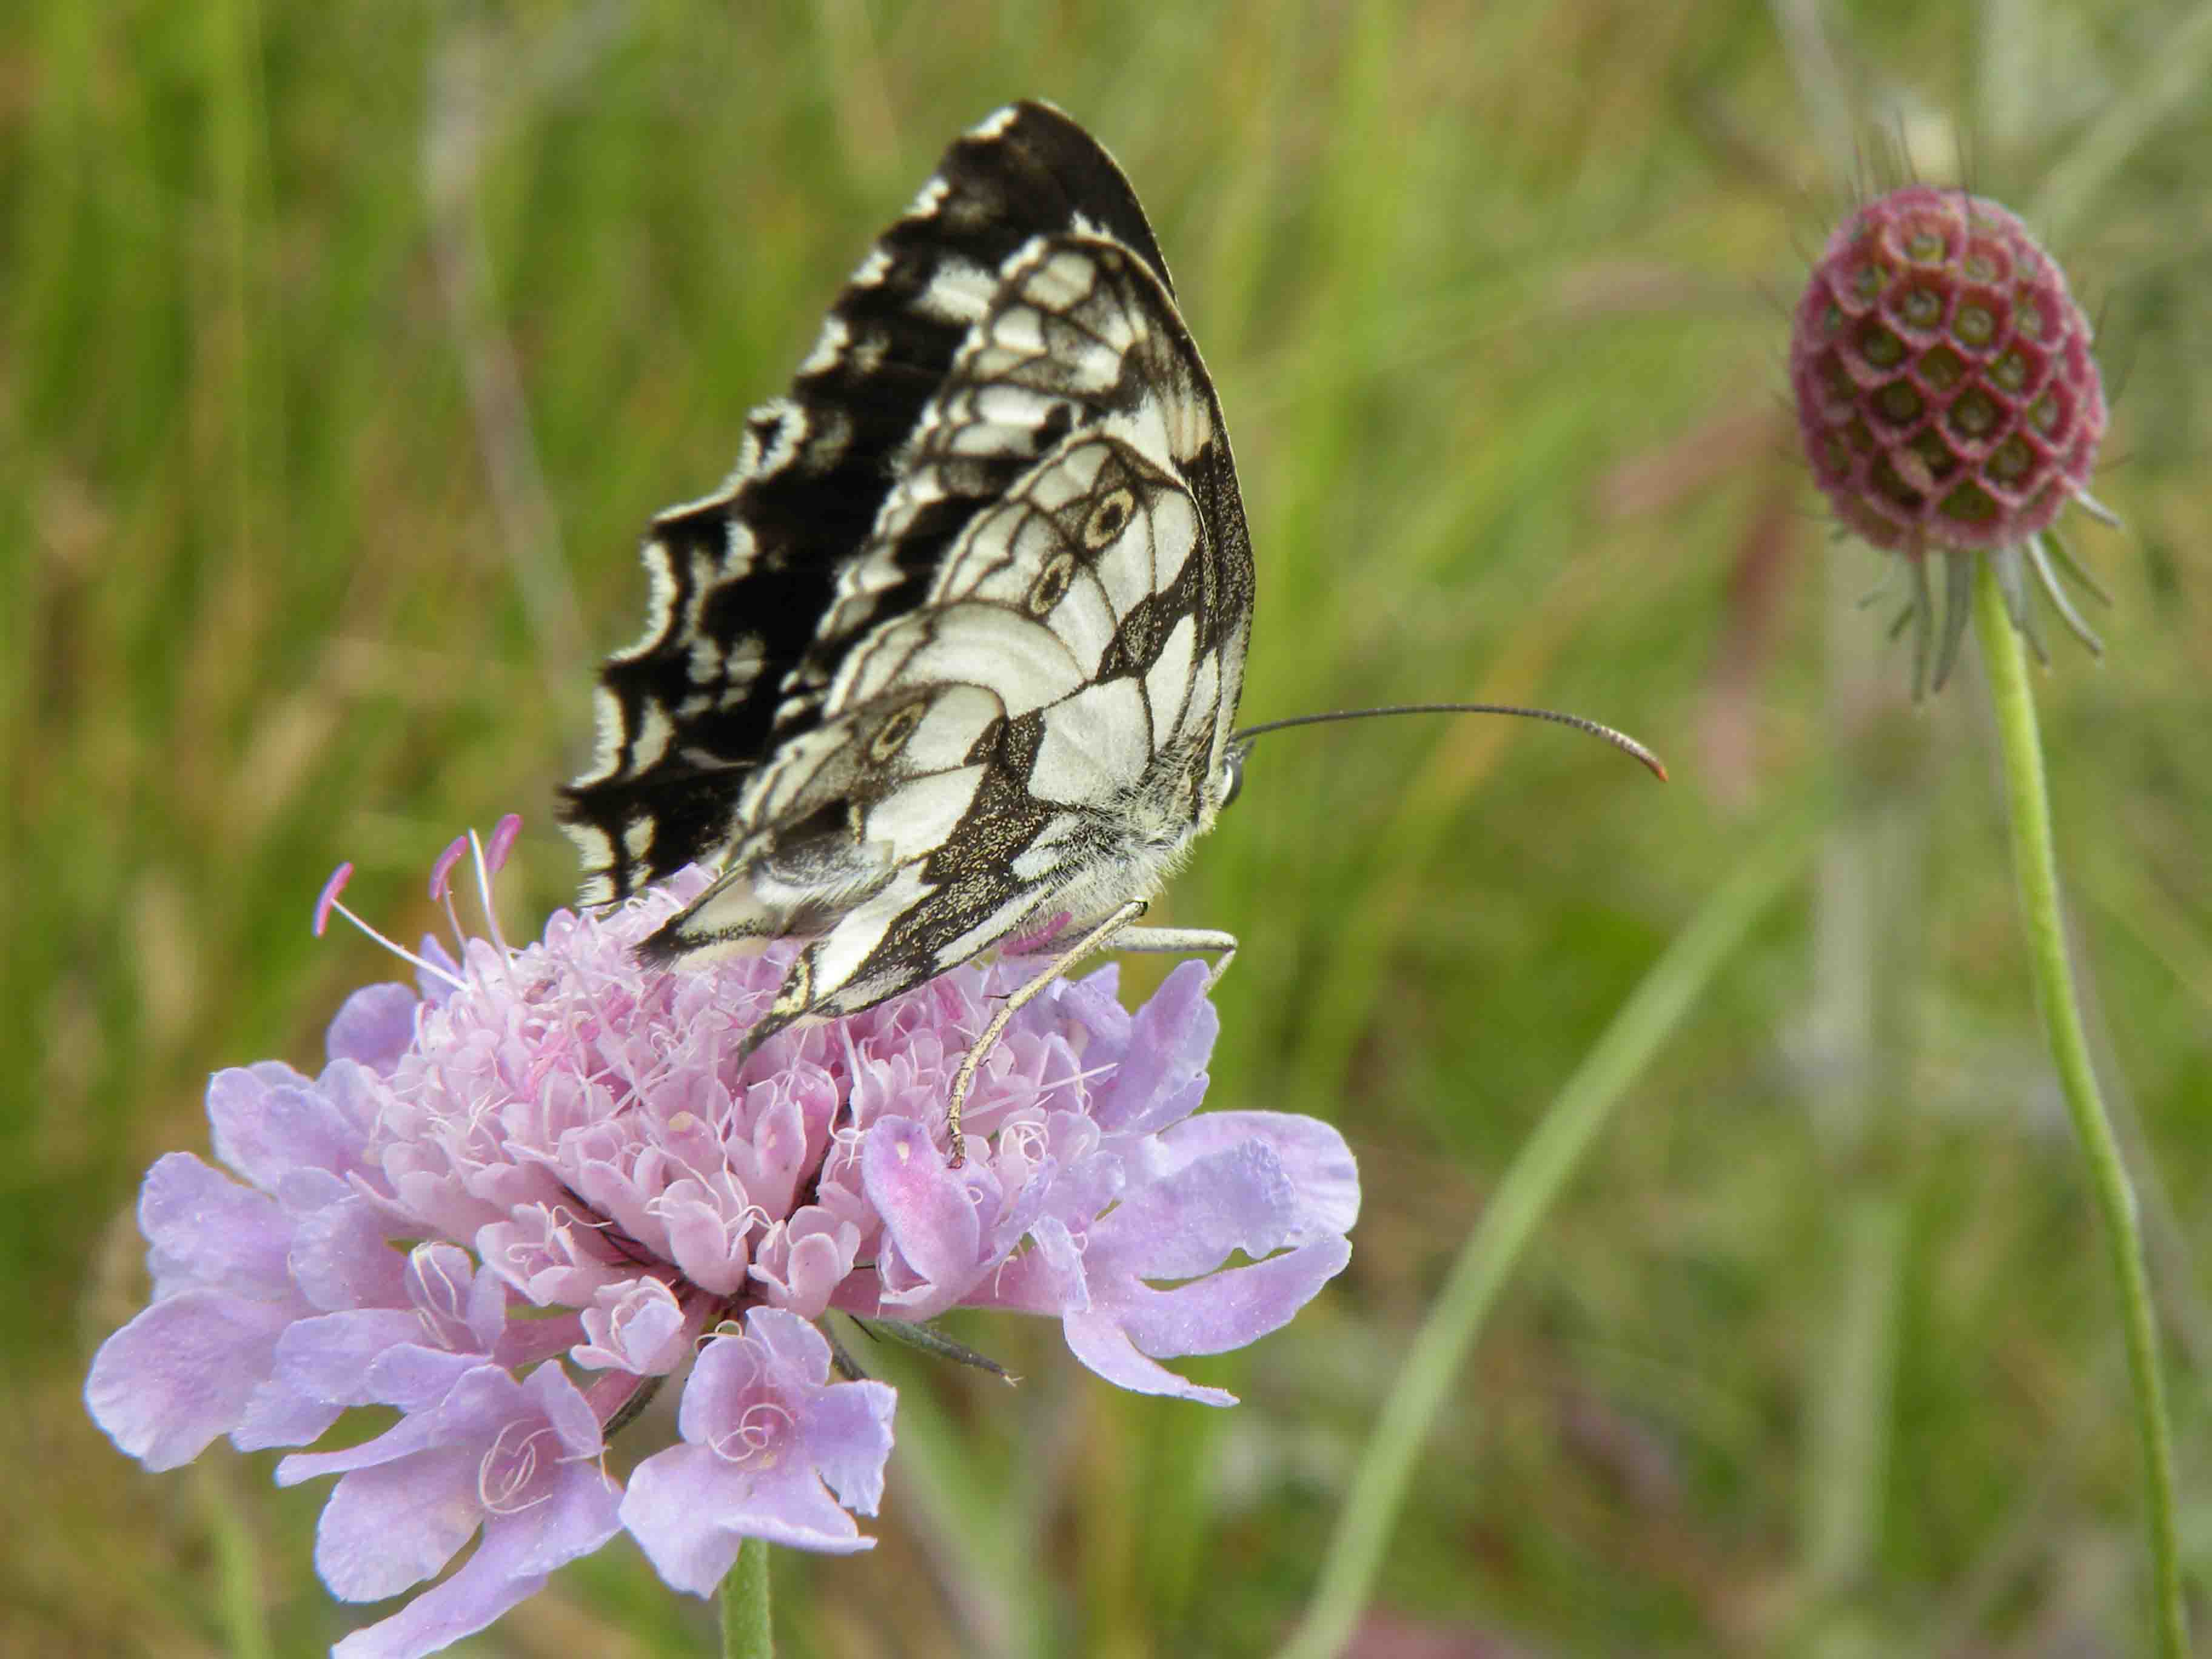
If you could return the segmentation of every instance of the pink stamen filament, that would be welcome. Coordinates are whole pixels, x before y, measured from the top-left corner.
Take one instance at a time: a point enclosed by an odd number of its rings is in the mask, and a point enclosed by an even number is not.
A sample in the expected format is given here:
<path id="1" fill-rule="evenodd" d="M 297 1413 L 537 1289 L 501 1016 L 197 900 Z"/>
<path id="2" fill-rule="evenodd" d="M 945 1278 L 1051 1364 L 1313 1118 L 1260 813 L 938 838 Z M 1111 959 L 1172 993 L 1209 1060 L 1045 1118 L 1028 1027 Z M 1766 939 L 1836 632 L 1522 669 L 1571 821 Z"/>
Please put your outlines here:
<path id="1" fill-rule="evenodd" d="M 512 845 L 514 836 L 507 828 L 511 820 L 519 829 L 519 819 L 510 813 L 495 830 L 495 843 L 499 848 L 496 863 L 488 866 L 484 847 L 472 830 L 468 836 L 473 853 L 480 897 L 489 938 L 505 961 L 511 951 L 503 936 L 493 902 L 491 885 L 492 871 L 505 861 L 507 848 Z M 506 834 L 504 845 L 499 841 L 502 833 Z"/>
<path id="2" fill-rule="evenodd" d="M 522 826 L 522 820 L 519 814 L 510 813 L 502 817 L 495 828 L 487 857 L 490 871 L 495 876 L 502 869 L 519 836 Z"/>
<path id="3" fill-rule="evenodd" d="M 515 1495 L 525 1492 L 537 1479 L 538 1455 L 535 1444 L 540 1438 L 552 1437 L 552 1430 L 542 1425 L 531 1430 L 519 1420 L 504 1425 L 479 1465 L 479 1502 L 491 1514 L 516 1514 L 547 1500 L 552 1495 L 544 1492 L 519 1503 Z M 508 1436 L 514 1431 L 523 1431 L 520 1443 L 508 1447 Z"/>
<path id="4" fill-rule="evenodd" d="M 469 837 L 464 835 L 454 837 L 434 865 L 428 884 L 428 896 L 434 902 L 449 900 L 451 872 L 468 849 Z"/>
<path id="5" fill-rule="evenodd" d="M 778 1429 L 787 1431 L 794 1421 L 793 1413 L 772 1401 L 757 1401 L 744 1411 L 738 1428 L 708 1441 L 710 1449 L 726 1461 L 741 1465 L 772 1449 L 779 1437 Z"/>
<path id="6" fill-rule="evenodd" d="M 354 872 L 351 862 L 341 864 L 324 889 L 317 904 L 314 933 L 319 938 L 323 934 L 330 915 L 334 912 L 352 923 L 363 934 L 418 970 L 441 979 L 458 990 L 465 988 L 466 981 L 416 952 L 405 949 L 361 918 L 341 901 L 338 896 Z"/>
<path id="7" fill-rule="evenodd" d="M 428 1246 L 418 1246 L 412 1255 L 414 1266 L 426 1299 L 416 1307 L 416 1318 L 436 1346 L 450 1349 L 454 1346 L 447 1340 L 447 1332 L 452 1326 L 467 1327 L 457 1282 L 443 1268 Z"/>

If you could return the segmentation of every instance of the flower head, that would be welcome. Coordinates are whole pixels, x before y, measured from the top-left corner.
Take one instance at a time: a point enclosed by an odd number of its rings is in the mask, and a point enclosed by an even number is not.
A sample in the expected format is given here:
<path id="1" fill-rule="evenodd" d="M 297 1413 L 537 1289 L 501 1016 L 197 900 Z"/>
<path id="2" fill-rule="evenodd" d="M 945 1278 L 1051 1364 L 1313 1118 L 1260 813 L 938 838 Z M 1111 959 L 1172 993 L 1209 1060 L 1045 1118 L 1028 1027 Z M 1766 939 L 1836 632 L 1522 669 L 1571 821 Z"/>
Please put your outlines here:
<path id="1" fill-rule="evenodd" d="M 354 1406 L 396 1407 L 396 1425 L 349 1449 L 288 1456 L 279 1480 L 339 1475 L 319 1534 L 318 1566 L 337 1595 L 381 1598 L 424 1581 L 482 1533 L 466 1565 L 342 1648 L 356 1657 L 430 1653 L 530 1595 L 553 1568 L 629 1528 L 672 1584 L 706 1594 L 747 1535 L 830 1552 L 867 1547 L 852 1517 L 877 1510 L 895 1399 L 883 1383 L 831 1377 L 830 1346 L 810 1323 L 831 1312 L 916 1321 L 961 1304 L 1057 1316 L 1079 1359 L 1123 1387 L 1226 1405 L 1231 1396 L 1176 1376 L 1159 1359 L 1237 1346 L 1280 1326 L 1346 1263 L 1358 1186 L 1341 1138 L 1316 1121 L 1269 1113 L 1193 1114 L 1216 1028 L 1200 963 L 1185 964 L 1133 1018 L 1115 1000 L 1113 969 L 1052 987 L 1024 1009 L 982 1066 L 967 1106 L 970 1161 L 947 1166 L 943 1114 L 952 1073 L 1021 967 L 963 968 L 857 1016 L 780 1034 L 748 1055 L 743 1040 L 780 986 L 791 946 L 696 970 L 643 967 L 634 948 L 706 884 L 694 871 L 617 911 L 553 916 L 538 942 L 510 949 L 497 934 L 422 946 L 417 982 L 356 992 L 331 1026 L 329 1065 L 313 1079 L 273 1063 L 218 1074 L 208 1092 L 217 1168 L 175 1152 L 149 1172 L 139 1206 L 154 1274 L 154 1303 L 100 1348 L 86 1388 L 90 1411 L 124 1449 L 158 1469 L 186 1462 L 222 1434 L 242 1448 L 308 1445 Z M 623 1489 L 599 1455 L 659 1379 L 681 1376 L 680 1443 L 645 1457 Z M 512 837 L 511 820 L 476 858 L 485 892 Z M 449 907 L 455 844 L 432 881 Z"/>
<path id="2" fill-rule="evenodd" d="M 2069 627 L 2094 650 L 2101 648 L 2057 581 L 2060 568 L 2086 584 L 2053 526 L 2069 501 L 2109 518 L 2086 492 L 2107 418 L 2089 324 L 2057 267 L 2014 215 L 1994 201 L 1916 184 L 1862 205 L 1832 234 L 1794 314 L 1790 368 L 1802 439 L 1815 478 L 1841 521 L 1876 547 L 1901 554 L 1914 586 L 1906 614 L 1917 629 L 1919 681 L 1925 681 L 1935 605 L 1925 568 L 1929 555 L 1942 556 L 1948 569 L 1942 647 L 1934 681 L 1940 687 L 1954 661 L 1965 619 L 1964 595 L 1976 556 L 1995 560 L 2014 623 L 2041 652 L 2027 595 L 2031 570 Z"/>

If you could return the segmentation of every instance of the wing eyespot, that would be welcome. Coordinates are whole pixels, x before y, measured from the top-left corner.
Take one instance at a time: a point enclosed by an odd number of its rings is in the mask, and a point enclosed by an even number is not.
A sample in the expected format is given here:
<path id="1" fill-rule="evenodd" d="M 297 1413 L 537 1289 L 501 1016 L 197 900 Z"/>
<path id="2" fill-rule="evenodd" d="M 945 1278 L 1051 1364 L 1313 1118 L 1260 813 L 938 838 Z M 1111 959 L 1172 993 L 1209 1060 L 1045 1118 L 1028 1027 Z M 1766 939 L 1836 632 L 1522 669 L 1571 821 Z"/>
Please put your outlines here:
<path id="1" fill-rule="evenodd" d="M 1115 489 L 1092 506 L 1085 520 L 1081 532 L 1085 546 L 1092 552 L 1103 551 L 1120 537 L 1133 514 L 1135 503 L 1133 492 L 1126 486 Z"/>
<path id="2" fill-rule="evenodd" d="M 1053 556 L 1045 565 L 1034 581 L 1026 599 L 1026 607 L 1032 616 L 1041 618 L 1049 614 L 1066 595 L 1073 583 L 1077 564 L 1075 554 L 1063 550 Z"/>
<path id="3" fill-rule="evenodd" d="M 885 719 L 868 740 L 866 752 L 870 761 L 879 765 L 887 764 L 899 753 L 921 724 L 928 707 L 927 700 L 915 700 L 902 706 Z"/>

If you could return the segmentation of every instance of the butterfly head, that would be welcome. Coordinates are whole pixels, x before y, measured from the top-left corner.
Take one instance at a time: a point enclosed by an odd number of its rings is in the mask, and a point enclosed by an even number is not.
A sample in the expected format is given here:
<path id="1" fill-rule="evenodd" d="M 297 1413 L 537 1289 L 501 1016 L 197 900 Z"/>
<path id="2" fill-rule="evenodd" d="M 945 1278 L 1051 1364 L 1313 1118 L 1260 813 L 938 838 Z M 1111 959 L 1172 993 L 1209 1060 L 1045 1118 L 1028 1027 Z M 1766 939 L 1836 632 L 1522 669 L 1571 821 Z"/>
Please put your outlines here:
<path id="1" fill-rule="evenodd" d="M 1232 741 L 1224 750 L 1215 785 L 1215 812 L 1226 808 L 1237 799 L 1242 790 L 1245 760 L 1249 746 L 1249 741 Z"/>

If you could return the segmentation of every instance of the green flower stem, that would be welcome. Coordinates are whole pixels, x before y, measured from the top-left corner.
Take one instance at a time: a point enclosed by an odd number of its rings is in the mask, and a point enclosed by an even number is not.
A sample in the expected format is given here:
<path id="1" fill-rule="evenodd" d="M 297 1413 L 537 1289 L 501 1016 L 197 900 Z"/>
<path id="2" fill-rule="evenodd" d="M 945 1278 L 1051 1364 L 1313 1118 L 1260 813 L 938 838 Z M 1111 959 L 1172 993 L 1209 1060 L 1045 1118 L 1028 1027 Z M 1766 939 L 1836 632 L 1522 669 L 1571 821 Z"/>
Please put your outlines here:
<path id="1" fill-rule="evenodd" d="M 2088 1168 L 2120 1297 L 2138 1435 L 2141 1439 L 2159 1651 L 2164 1659 L 2179 1659 L 2189 1651 L 2177 1547 L 2171 1437 L 2158 1352 L 2156 1328 L 2134 1192 L 2094 1078 L 2063 938 L 2051 817 L 2038 729 L 2023 646 L 2009 619 L 1992 562 L 1977 559 L 1975 619 L 2000 736 L 2016 873 L 2039 1007 L 2064 1097 Z"/>
<path id="2" fill-rule="evenodd" d="M 763 1540 L 748 1536 L 743 1541 L 737 1559 L 723 1581 L 719 1591 L 722 1659 L 772 1659 L 775 1652 L 770 1607 L 769 1547 Z"/>
<path id="3" fill-rule="evenodd" d="M 268 1659 L 273 1651 L 265 1616 L 260 1565 L 263 1553 L 231 1489 L 227 1464 L 216 1469 L 203 1464 L 198 1470 L 200 1498 L 210 1532 L 219 1593 L 216 1613 L 230 1652 L 239 1659 Z"/>
<path id="4" fill-rule="evenodd" d="M 1362 1458 L 1306 1614 L 1279 1659 L 1329 1659 L 1341 1650 L 1367 1601 L 1421 1449 L 1495 1300 L 1531 1238 L 1621 1098 L 1759 915 L 1805 862 L 1812 840 L 1803 824 L 1795 824 L 1754 854 L 1706 903 L 1656 963 L 1563 1088 L 1502 1179 L 1413 1341 Z"/>

